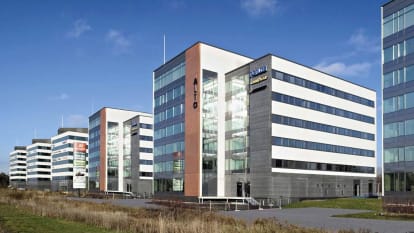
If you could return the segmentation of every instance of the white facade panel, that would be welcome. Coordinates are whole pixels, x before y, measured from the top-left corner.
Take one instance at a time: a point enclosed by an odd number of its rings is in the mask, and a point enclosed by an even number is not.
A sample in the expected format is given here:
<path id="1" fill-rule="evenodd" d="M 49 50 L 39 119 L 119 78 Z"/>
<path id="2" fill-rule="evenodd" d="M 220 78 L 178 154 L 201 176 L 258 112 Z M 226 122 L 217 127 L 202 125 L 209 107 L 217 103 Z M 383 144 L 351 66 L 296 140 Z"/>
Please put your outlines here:
<path id="1" fill-rule="evenodd" d="M 272 68 L 289 74 L 298 77 L 302 78 L 334 88 L 342 90 L 346 92 L 372 100 L 376 101 L 376 95 L 375 91 L 374 91 L 341 79 L 313 69 L 303 66 L 287 60 L 278 57 L 272 56 Z"/>
<path id="2" fill-rule="evenodd" d="M 302 149 L 288 147 L 276 146 L 272 146 L 272 159 L 278 159 L 291 160 L 312 162 L 327 163 L 346 165 L 363 166 L 367 166 L 374 167 L 376 163 L 376 159 L 372 157 L 361 156 L 345 154 L 336 153 Z"/>
<path id="3" fill-rule="evenodd" d="M 335 134 L 318 131 L 314 130 L 306 129 L 279 124 L 272 123 L 272 136 L 282 137 L 301 140 L 322 143 L 350 147 L 369 150 L 375 150 L 376 146 L 376 142 L 374 141 L 368 140 L 352 137 Z"/>
<path id="4" fill-rule="evenodd" d="M 361 114 L 374 117 L 374 119 L 376 115 L 375 108 L 357 103 L 341 98 L 310 89 L 303 87 L 290 83 L 276 79 L 272 79 L 272 91 L 278 93 L 292 96 L 314 102 L 339 108 Z M 347 90 L 340 87 L 333 87 L 338 88 L 342 91 L 348 92 Z"/>
<path id="5" fill-rule="evenodd" d="M 153 172 L 153 166 L 151 165 L 142 165 L 141 163 L 139 170 L 140 168 L 140 172 Z"/>
<path id="6" fill-rule="evenodd" d="M 361 131 L 369 133 L 375 134 L 376 130 L 376 125 L 359 121 L 330 114 L 309 109 L 291 105 L 274 101 L 272 101 L 272 113 L 285 116 L 316 122 L 349 129 Z"/>

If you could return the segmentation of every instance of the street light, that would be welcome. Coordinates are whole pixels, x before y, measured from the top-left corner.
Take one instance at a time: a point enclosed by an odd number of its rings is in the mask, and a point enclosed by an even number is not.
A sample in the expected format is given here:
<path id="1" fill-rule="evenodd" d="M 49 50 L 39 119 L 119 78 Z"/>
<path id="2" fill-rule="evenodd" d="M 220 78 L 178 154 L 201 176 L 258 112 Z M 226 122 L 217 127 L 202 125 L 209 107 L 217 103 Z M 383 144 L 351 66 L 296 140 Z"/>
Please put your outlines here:
<path id="1" fill-rule="evenodd" d="M 243 198 L 246 198 L 246 194 L 247 176 L 247 164 L 248 148 L 248 144 L 247 146 L 248 141 L 247 134 L 247 130 L 242 132 L 232 134 L 232 137 L 235 138 L 244 138 L 245 140 L 244 147 L 245 145 L 245 152 L 237 153 L 236 153 L 232 155 L 237 155 L 244 154 L 244 181 L 242 184 L 242 194 Z"/>

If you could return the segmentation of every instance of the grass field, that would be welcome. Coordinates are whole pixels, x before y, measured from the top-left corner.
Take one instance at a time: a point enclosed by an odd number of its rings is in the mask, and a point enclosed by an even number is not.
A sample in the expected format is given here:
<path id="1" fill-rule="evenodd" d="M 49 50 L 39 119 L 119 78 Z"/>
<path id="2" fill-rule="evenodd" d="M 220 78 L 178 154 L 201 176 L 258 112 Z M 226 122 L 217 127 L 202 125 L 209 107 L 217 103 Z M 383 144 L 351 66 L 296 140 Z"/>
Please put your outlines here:
<path id="1" fill-rule="evenodd" d="M 85 225 L 87 224 L 52 218 L 36 216 L 36 215 L 30 213 L 26 210 L 18 209 L 15 207 L 5 204 L 0 204 L 0 232 L 8 232 L 31 233 L 35 232 L 48 233 L 73 233 L 77 232 L 90 233 L 111 233 L 116 231 L 109 231 L 101 228 Z"/>
<path id="2" fill-rule="evenodd" d="M 308 207 L 329 208 L 336 208 L 349 209 L 368 210 L 372 211 L 381 212 L 382 208 L 382 204 L 380 199 L 372 198 L 336 198 L 338 199 L 316 200 L 308 200 L 299 202 L 286 206 L 288 208 L 304 208 Z"/>
<path id="3" fill-rule="evenodd" d="M 363 218 L 369 219 L 390 220 L 397 220 L 414 221 L 414 215 L 401 214 L 395 213 L 384 213 L 382 210 L 382 202 L 380 199 L 370 198 L 337 198 L 339 199 L 317 200 L 310 200 L 293 203 L 285 208 L 304 208 L 308 207 L 329 208 L 355 209 L 360 210 L 368 210 L 369 212 L 360 213 L 343 215 L 337 215 L 333 217 Z"/>
<path id="4" fill-rule="evenodd" d="M 56 232 L 60 233 L 95 232 L 155 233 L 223 233 L 265 233 L 269 232 L 282 233 L 333 233 L 320 229 L 303 228 L 273 219 L 259 219 L 250 224 L 234 218 L 220 215 L 213 212 L 174 207 L 155 209 L 129 208 L 110 205 L 68 200 L 63 196 L 53 193 L 7 190 L 0 190 L 0 225 L 3 229 L 0 233 L 47 233 Z M 355 233 L 359 231 L 338 230 L 337 233 Z"/>

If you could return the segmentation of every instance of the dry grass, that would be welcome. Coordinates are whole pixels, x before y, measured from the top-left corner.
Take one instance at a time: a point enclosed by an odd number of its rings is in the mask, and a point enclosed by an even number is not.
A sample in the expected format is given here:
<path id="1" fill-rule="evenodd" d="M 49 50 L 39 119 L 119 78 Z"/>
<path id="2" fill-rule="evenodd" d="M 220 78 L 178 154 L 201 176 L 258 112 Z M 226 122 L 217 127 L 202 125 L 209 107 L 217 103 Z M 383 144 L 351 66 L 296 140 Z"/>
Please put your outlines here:
<path id="1" fill-rule="evenodd" d="M 53 193 L 27 191 L 5 190 L 0 190 L 0 203 L 9 204 L 30 211 L 36 215 L 54 218 L 58 218 L 78 222 L 119 232 L 141 233 L 153 233 L 157 232 L 164 233 L 187 233 L 191 232 L 204 233 L 210 233 L 214 232 L 221 233 L 237 233 L 242 232 L 263 233 L 267 232 L 292 233 L 327 233 L 328 231 L 304 228 L 279 222 L 275 219 L 260 219 L 249 225 L 243 221 L 209 212 L 173 207 L 169 208 L 153 209 L 131 208 L 115 206 L 107 204 L 100 204 L 68 200 L 63 196 Z M 355 231 L 339 231 L 342 233 L 351 233 Z"/>

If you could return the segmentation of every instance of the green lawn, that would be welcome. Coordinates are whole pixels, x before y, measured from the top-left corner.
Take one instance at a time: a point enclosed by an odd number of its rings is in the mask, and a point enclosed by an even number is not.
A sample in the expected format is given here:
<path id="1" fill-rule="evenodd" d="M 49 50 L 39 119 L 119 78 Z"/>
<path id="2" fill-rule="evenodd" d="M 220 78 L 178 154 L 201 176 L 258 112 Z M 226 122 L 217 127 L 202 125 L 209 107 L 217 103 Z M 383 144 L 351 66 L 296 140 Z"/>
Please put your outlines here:
<path id="1" fill-rule="evenodd" d="M 101 228 L 94 227 L 79 223 L 63 220 L 45 217 L 36 216 L 25 211 L 9 205 L 4 204 L 0 204 L 0 233 L 3 228 L 3 232 L 20 233 L 57 233 L 55 232 L 64 233 L 75 233 L 79 232 L 86 233 L 111 233 L 115 231 L 108 231 Z"/>
<path id="2" fill-rule="evenodd" d="M 356 214 L 338 215 L 332 217 L 363 218 L 370 219 L 393 220 L 407 220 L 411 221 L 414 220 L 414 215 L 396 214 L 391 214 L 387 213 L 382 215 L 382 202 L 380 199 L 370 198 L 340 198 L 336 199 L 314 200 L 308 200 L 295 203 L 286 206 L 286 208 L 304 208 L 308 207 L 329 208 L 355 209 L 360 210 L 367 210 L 371 212 L 358 213 Z"/>
<path id="3" fill-rule="evenodd" d="M 289 205 L 285 208 L 304 208 L 308 207 L 329 208 L 337 208 L 348 209 L 369 210 L 379 212 L 382 210 L 382 204 L 380 199 L 370 198 L 338 198 L 336 199 L 314 200 L 308 200 L 295 203 Z"/>

